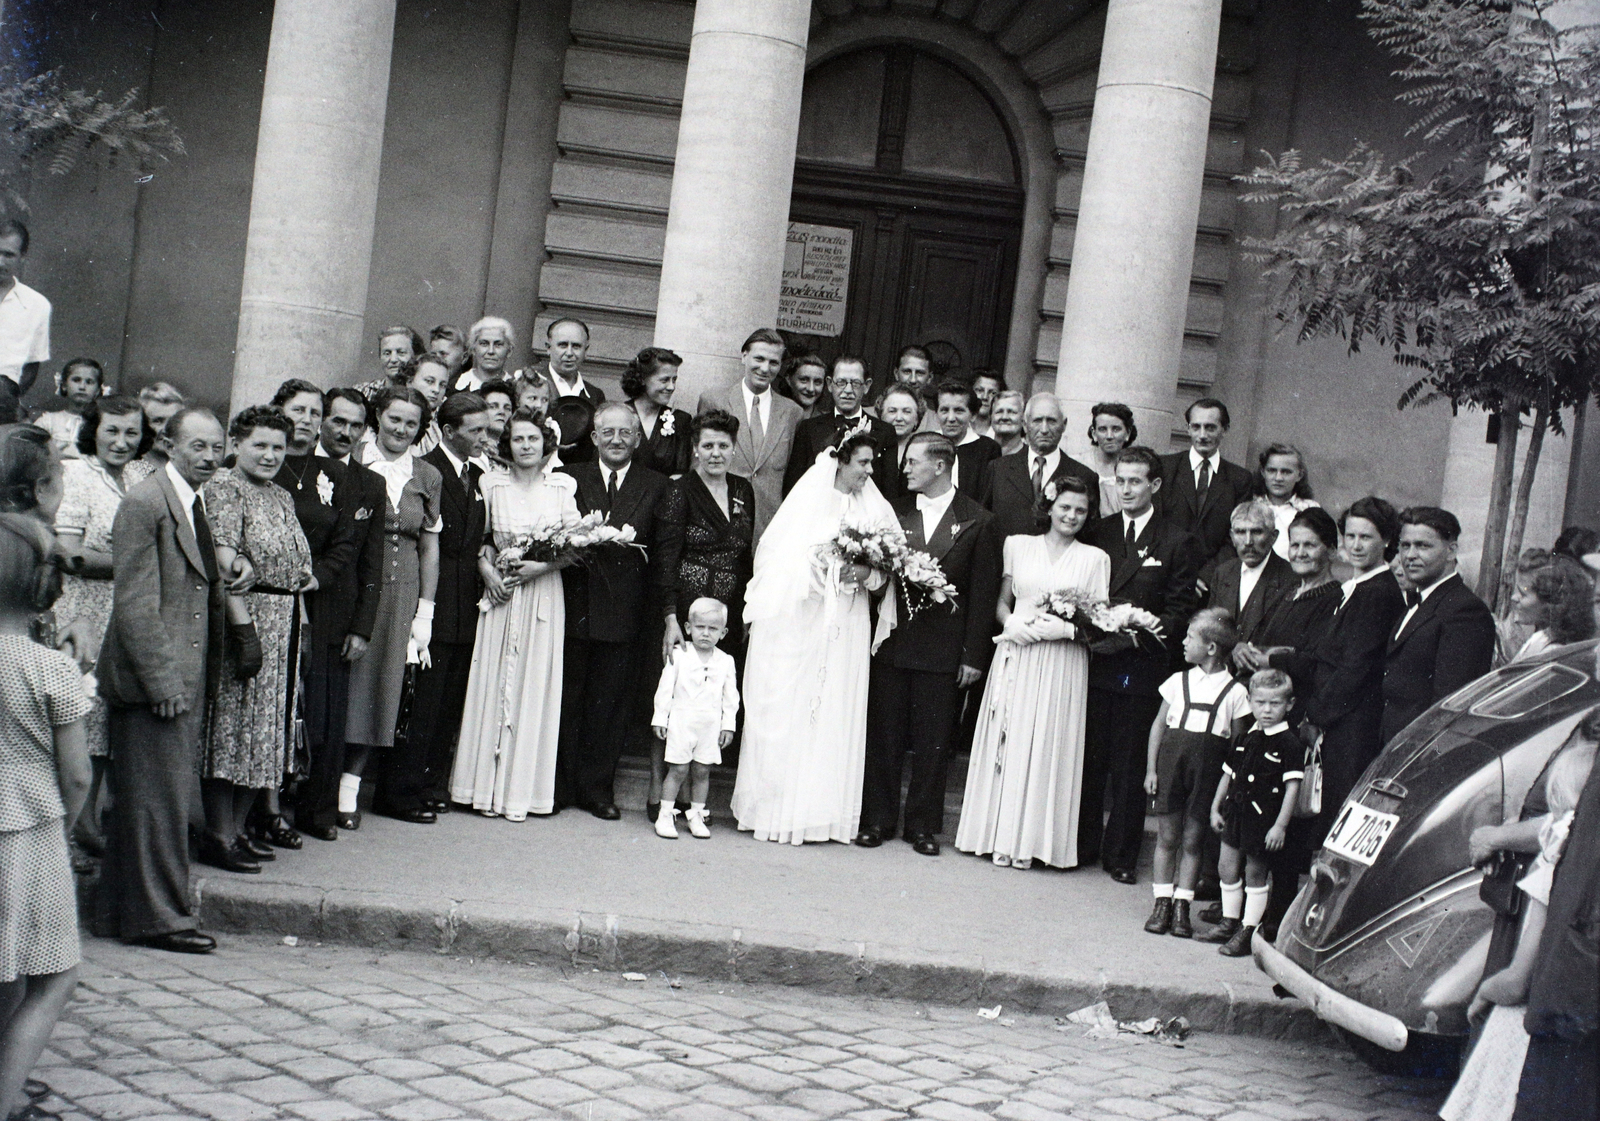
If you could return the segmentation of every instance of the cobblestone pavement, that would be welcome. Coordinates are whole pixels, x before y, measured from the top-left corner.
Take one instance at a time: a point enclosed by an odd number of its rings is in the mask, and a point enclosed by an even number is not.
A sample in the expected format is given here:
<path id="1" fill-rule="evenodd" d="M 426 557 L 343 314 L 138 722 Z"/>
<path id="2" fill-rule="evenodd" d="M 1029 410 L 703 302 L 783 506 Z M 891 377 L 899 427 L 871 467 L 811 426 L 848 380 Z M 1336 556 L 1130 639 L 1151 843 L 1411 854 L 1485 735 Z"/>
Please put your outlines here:
<path id="1" fill-rule="evenodd" d="M 38 1072 L 58 1093 L 44 1105 L 68 1118 L 326 1121 L 567 1118 L 573 1121 L 661 1118 L 683 1121 L 930 1118 L 935 1121 L 1194 1118 L 1252 1121 L 1424 1118 L 1438 1107 L 1440 1087 L 1374 1076 L 1336 1043 L 1282 1043 L 1238 1036 L 1199 1035 L 1181 1050 L 1142 1038 L 1095 1039 L 1040 1015 L 981 1019 L 975 1010 L 684 979 L 676 990 L 663 975 L 636 982 L 614 973 L 560 972 L 542 967 L 230 937 L 214 957 L 184 957 L 89 941 L 81 986 Z"/>

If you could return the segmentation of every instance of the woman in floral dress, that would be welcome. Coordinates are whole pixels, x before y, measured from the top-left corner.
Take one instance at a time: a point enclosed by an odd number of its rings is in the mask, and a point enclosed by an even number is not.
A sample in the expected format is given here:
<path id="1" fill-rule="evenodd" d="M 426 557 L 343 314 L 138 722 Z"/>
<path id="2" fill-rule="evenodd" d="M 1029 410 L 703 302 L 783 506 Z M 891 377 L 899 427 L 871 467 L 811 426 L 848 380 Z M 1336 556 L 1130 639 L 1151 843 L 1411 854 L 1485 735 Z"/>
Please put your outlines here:
<path id="1" fill-rule="evenodd" d="M 218 694 L 209 720 L 202 769 L 202 789 L 210 834 L 201 847 L 202 859 L 232 871 L 270 854 L 243 835 L 247 813 L 261 791 L 277 788 L 284 777 L 294 718 L 298 593 L 314 590 L 310 552 L 289 493 L 273 481 L 281 466 L 294 425 L 279 408 L 255 405 L 237 414 L 229 428 L 237 465 L 218 471 L 201 491 L 212 528 L 220 571 L 229 572 L 237 555 L 249 557 L 258 579 L 250 593 L 229 597 L 229 633 Z"/>

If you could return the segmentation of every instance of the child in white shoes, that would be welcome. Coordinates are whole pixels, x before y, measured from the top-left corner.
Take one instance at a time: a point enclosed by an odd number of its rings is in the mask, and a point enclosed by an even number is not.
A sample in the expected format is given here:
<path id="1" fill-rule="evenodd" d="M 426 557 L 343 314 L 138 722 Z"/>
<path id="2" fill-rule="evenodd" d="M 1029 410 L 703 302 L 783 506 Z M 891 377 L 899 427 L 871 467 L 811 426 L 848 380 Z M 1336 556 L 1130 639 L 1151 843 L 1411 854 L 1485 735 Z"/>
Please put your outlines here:
<path id="1" fill-rule="evenodd" d="M 652 723 L 655 735 L 665 741 L 665 761 L 669 768 L 664 780 L 655 832 L 663 838 L 677 839 L 675 799 L 686 776 L 690 779 L 690 807 L 684 816 L 693 837 L 708 838 L 706 803 L 709 794 L 710 766 L 721 763 L 721 751 L 733 738 L 740 701 L 733 658 L 716 645 L 727 633 L 728 608 L 715 598 L 703 597 L 694 601 L 688 612 L 689 645 L 677 648 L 663 671 L 654 699 Z"/>

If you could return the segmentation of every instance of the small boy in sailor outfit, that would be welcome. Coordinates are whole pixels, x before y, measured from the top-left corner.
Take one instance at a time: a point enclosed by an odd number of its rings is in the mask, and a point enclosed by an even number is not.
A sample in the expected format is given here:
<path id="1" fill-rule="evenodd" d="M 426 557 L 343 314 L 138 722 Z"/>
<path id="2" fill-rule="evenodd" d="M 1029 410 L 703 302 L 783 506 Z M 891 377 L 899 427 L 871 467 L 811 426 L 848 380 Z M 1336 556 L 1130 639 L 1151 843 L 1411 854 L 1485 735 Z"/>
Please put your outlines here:
<path id="1" fill-rule="evenodd" d="M 665 741 L 666 772 L 655 830 L 660 837 L 675 839 L 679 836 L 675 823 L 677 793 L 687 775 L 691 786 L 691 806 L 684 816 L 693 837 L 708 838 L 706 802 L 709 794 L 710 766 L 721 763 L 721 751 L 733 738 L 740 703 L 734 660 L 716 645 L 727 633 L 728 608 L 715 598 L 703 597 L 693 601 L 688 613 L 689 645 L 677 648 L 663 671 L 655 696 L 652 723 L 655 736 Z"/>
<path id="2" fill-rule="evenodd" d="M 1255 724 L 1236 741 L 1223 767 L 1223 774 L 1211 806 L 1211 825 L 1222 837 L 1218 876 L 1222 881 L 1223 922 L 1200 938 L 1204 941 L 1224 941 L 1218 953 L 1237 958 L 1251 953 L 1251 939 L 1267 909 L 1269 894 L 1267 852 L 1282 849 L 1304 774 L 1305 748 L 1286 720 L 1295 695 L 1290 677 L 1279 669 L 1262 669 L 1251 675 L 1248 698 Z"/>

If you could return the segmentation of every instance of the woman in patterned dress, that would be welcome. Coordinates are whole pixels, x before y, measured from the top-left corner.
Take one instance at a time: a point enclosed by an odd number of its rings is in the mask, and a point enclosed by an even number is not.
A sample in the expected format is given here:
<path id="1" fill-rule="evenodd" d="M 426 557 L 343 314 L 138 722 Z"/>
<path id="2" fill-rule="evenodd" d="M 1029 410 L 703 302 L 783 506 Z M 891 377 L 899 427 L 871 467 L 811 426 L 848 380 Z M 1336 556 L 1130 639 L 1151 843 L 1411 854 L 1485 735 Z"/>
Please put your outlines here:
<path id="1" fill-rule="evenodd" d="M 112 523 L 128 484 L 124 468 L 154 441 L 137 398 L 116 395 L 90 403 L 76 440 L 79 457 L 63 463 L 64 497 L 55 522 L 59 550 L 65 559 L 62 593 L 55 606 L 56 625 L 63 631 L 80 618 L 93 636 L 93 648 L 84 660 L 93 663 L 110 617 L 112 602 Z M 91 789 L 75 835 L 86 850 L 98 854 L 104 850 L 95 806 L 107 771 L 108 753 L 105 700 L 94 697 L 85 726 L 93 770 Z"/>
<path id="2" fill-rule="evenodd" d="M 229 641 L 224 646 L 224 668 L 208 724 L 202 768 L 202 787 L 209 837 L 201 847 L 202 860 L 230 870 L 243 871 L 272 856 L 271 848 L 245 836 L 246 816 L 260 792 L 278 788 L 285 773 L 293 723 L 297 667 L 295 663 L 299 594 L 316 589 L 309 548 L 296 515 L 292 496 L 273 481 L 282 465 L 293 424 L 280 408 L 255 405 L 240 412 L 228 428 L 236 456 L 236 466 L 219 470 L 201 491 L 213 532 L 219 571 L 230 572 L 238 555 L 250 558 L 258 579 L 250 592 L 228 598 Z"/>
<path id="3" fill-rule="evenodd" d="M 387 497 L 384 516 L 385 541 L 377 618 L 365 655 L 352 666 L 349 678 L 345 768 L 338 797 L 337 825 L 346 829 L 360 828 L 359 785 L 372 747 L 393 746 L 407 663 L 424 655 L 429 645 L 439 567 L 442 477 L 435 467 L 410 452 L 430 424 L 433 413 L 422 393 L 411 387 L 393 387 L 379 391 L 371 403 L 377 440 L 361 447 L 361 462 L 384 479 Z"/>
<path id="4" fill-rule="evenodd" d="M 559 444 L 559 429 L 542 415 L 520 409 L 511 417 L 501 441 L 501 456 L 512 464 L 509 473 L 485 476 L 481 482 L 493 544 L 484 544 L 479 563 L 489 606 L 479 614 L 465 710 L 451 782 L 451 797 L 455 802 L 468 803 L 485 816 L 521 822 L 528 813 L 543 815 L 554 812 L 555 775 L 562 687 L 565 610 L 561 565 L 528 560 L 506 575 L 496 568 L 497 550 L 537 528 L 577 522 L 576 482 L 570 474 L 546 474 L 543 465 Z"/>

